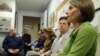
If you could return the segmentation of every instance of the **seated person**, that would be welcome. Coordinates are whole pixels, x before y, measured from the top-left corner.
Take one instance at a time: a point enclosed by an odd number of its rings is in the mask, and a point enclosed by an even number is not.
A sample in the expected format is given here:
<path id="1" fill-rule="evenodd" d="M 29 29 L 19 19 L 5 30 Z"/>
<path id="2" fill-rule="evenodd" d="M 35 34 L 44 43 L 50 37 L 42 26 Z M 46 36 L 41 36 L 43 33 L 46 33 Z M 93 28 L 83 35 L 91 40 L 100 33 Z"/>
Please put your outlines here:
<path id="1" fill-rule="evenodd" d="M 43 49 L 39 51 L 41 51 L 43 52 L 43 53 L 49 50 L 50 50 L 52 44 L 56 36 L 55 35 L 55 34 L 52 29 L 48 27 L 49 28 L 46 28 L 44 29 L 44 33 L 46 37 L 46 41 L 45 41 Z"/>
<path id="2" fill-rule="evenodd" d="M 32 51 L 38 51 L 42 48 L 43 48 L 45 40 L 46 40 L 45 35 L 44 37 L 43 33 L 42 30 L 38 31 L 37 38 L 37 39 L 32 42 L 31 47 L 32 50 L 27 52 L 27 54 L 30 54 L 31 56 Z"/>
<path id="3" fill-rule="evenodd" d="M 6 36 L 3 42 L 2 47 L 4 48 L 4 52 L 3 52 L 2 56 L 25 56 L 24 52 L 22 51 L 23 49 L 24 44 L 22 38 L 18 36 L 17 37 L 16 30 L 17 29 L 11 29 L 10 32 L 10 34 Z"/>
<path id="4" fill-rule="evenodd" d="M 51 48 L 52 43 L 55 37 L 55 35 L 52 30 L 51 28 L 47 28 L 43 29 L 43 31 L 44 35 L 43 33 L 44 36 L 45 34 L 46 40 L 44 44 L 43 48 L 38 51 L 33 51 L 35 50 L 27 52 L 27 55 L 25 56 L 31 56 L 31 55 L 35 56 L 39 56 L 42 52 L 43 53 Z"/>
<path id="5" fill-rule="evenodd" d="M 29 34 L 27 29 L 25 29 L 23 30 L 23 34 L 22 38 L 24 42 L 24 53 L 26 54 L 28 50 L 32 49 L 31 48 L 30 44 L 31 42 L 31 35 Z"/>
<path id="6" fill-rule="evenodd" d="M 32 50 L 37 51 L 43 47 L 45 40 L 45 37 L 41 34 L 43 34 L 41 30 L 40 30 L 37 35 L 37 39 L 32 42 L 31 47 Z M 40 39 L 43 38 L 44 38 L 44 39 Z"/>
<path id="7" fill-rule="evenodd" d="M 52 45 L 51 49 L 46 52 L 42 53 L 41 56 L 51 56 L 51 54 L 53 54 L 58 53 L 62 51 L 62 47 L 63 47 L 65 42 L 68 40 L 69 36 L 72 31 L 70 28 L 70 23 L 68 21 L 67 17 L 63 16 L 65 17 L 61 17 L 59 20 L 59 28 L 58 29 L 60 32 L 59 36 L 56 38 L 55 39 Z"/>
<path id="8" fill-rule="evenodd" d="M 43 48 L 46 38 L 44 34 L 43 30 L 40 30 L 38 35 L 38 39 L 37 42 L 38 40 L 36 47 L 35 45 L 34 51 L 38 51 Z"/>
<path id="9" fill-rule="evenodd" d="M 33 50 L 37 44 L 38 42 L 39 41 L 35 40 L 31 43 L 31 49 Z"/>

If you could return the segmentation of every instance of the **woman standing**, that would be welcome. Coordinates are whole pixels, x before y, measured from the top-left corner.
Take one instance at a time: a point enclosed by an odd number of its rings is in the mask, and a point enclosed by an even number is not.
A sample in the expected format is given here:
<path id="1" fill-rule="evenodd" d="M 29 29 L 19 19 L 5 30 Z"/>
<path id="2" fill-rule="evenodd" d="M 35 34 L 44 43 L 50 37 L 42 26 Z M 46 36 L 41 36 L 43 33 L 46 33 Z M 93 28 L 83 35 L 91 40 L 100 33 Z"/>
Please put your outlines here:
<path id="1" fill-rule="evenodd" d="M 97 31 L 95 29 L 90 23 L 93 19 L 94 15 L 94 6 L 92 0 L 71 0 L 70 3 L 69 9 L 66 14 L 67 14 L 69 22 L 73 23 L 75 29 L 74 30 L 70 36 L 69 40 L 67 40 L 69 41 L 65 43 L 64 47 L 62 52 L 56 55 L 51 55 L 54 56 L 95 56 L 96 49 L 97 43 L 97 39 L 98 35 L 97 37 Z"/>

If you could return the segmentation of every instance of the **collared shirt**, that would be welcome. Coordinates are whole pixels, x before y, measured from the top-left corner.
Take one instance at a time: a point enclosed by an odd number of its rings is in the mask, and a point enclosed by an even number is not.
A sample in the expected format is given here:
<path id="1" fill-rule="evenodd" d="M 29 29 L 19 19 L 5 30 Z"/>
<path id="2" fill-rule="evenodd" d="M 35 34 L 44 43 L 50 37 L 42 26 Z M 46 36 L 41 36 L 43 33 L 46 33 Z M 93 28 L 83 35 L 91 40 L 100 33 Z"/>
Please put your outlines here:
<path id="1" fill-rule="evenodd" d="M 33 41 L 31 45 L 31 49 L 34 49 L 38 42 L 38 40 L 34 40 L 36 41 Z"/>
<path id="2" fill-rule="evenodd" d="M 71 35 L 72 29 L 68 29 L 68 31 L 63 34 L 61 35 L 63 36 L 61 36 L 55 40 L 55 43 L 53 47 L 52 48 L 52 52 L 56 52 L 57 53 L 61 51 L 63 46 L 64 46 L 64 44 L 69 37 L 70 33 Z"/>

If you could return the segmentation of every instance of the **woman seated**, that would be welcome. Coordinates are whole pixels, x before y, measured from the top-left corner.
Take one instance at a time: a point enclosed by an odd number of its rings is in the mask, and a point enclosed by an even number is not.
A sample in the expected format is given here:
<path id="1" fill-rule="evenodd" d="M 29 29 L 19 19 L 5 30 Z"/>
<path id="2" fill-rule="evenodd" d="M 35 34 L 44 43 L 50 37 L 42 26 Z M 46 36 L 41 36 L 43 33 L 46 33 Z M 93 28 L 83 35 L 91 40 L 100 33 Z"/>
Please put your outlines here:
<path id="1" fill-rule="evenodd" d="M 39 49 L 38 47 L 38 50 L 34 50 L 30 51 L 27 52 L 26 56 L 31 56 L 31 55 L 35 56 L 39 56 L 43 53 L 49 50 L 50 49 L 53 42 L 56 36 L 55 35 L 52 29 L 50 28 L 46 28 L 42 30 L 43 34 L 44 37 L 45 35 L 46 39 L 46 40 L 44 44 L 43 48 Z M 35 48 L 34 47 L 34 49 L 35 49 Z"/>

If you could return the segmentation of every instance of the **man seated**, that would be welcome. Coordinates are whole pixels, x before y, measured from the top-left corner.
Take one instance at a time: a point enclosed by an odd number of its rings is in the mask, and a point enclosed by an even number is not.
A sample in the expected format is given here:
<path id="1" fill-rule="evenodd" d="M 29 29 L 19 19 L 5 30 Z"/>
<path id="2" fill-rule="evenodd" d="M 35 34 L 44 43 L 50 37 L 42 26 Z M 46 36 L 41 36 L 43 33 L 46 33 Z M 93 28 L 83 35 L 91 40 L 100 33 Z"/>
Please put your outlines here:
<path id="1" fill-rule="evenodd" d="M 4 50 L 3 54 L 1 55 L 4 56 L 25 56 L 23 51 L 22 50 L 24 45 L 23 41 L 21 37 L 17 36 L 16 31 L 16 29 L 11 29 L 10 32 L 10 34 L 6 36 L 3 42 L 2 46 Z"/>

